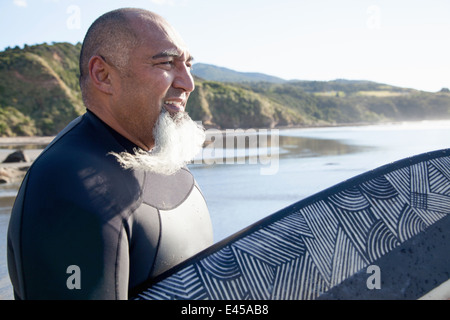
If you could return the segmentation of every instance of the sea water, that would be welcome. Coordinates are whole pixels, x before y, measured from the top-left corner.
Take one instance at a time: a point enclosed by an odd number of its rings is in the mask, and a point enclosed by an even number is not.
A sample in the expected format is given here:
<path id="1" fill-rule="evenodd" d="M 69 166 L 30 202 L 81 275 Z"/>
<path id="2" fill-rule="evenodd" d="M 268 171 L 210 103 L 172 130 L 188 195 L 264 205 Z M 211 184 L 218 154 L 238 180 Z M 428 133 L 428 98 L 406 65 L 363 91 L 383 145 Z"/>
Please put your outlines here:
<path id="1" fill-rule="evenodd" d="M 208 204 L 214 231 L 214 241 L 217 242 L 228 237 L 242 229 L 289 205 L 345 180 L 367 171 L 403 158 L 422 153 L 450 147 L 450 121 L 424 121 L 416 122 L 376 125 L 298 129 L 268 130 L 263 133 L 271 135 L 270 158 L 252 160 L 252 155 L 261 154 L 260 146 L 246 146 L 244 161 L 237 158 L 229 159 L 230 152 L 219 154 L 225 158 L 221 161 L 204 158 L 190 166 Z M 0 299 L 12 299 L 12 290 L 7 271 L 6 254 L 6 235 L 10 212 L 19 185 L 8 186 L 4 185 L 0 189 Z M 230 145 L 222 142 L 221 147 L 229 149 Z M 271 165 L 271 170 L 264 173 L 263 169 Z M 237 148 L 235 143 L 231 148 Z M 207 156 L 212 157 L 210 151 Z"/>

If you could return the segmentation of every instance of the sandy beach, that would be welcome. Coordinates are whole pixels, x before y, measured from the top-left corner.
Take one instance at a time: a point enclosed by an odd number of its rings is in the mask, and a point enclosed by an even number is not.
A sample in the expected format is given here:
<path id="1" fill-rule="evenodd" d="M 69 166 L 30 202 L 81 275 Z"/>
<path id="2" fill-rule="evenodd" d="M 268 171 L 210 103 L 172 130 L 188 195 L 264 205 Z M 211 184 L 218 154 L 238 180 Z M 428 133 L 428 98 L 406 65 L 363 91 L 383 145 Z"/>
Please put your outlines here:
<path id="1" fill-rule="evenodd" d="M 54 136 L 47 136 L 41 137 L 35 136 L 37 137 L 0 137 L 0 183 L 2 184 L 17 183 L 21 181 L 29 167 L 42 151 L 44 147 L 50 143 L 54 138 Z M 10 154 L 18 150 L 22 150 L 27 158 L 27 162 L 2 163 L 6 158 Z"/>
<path id="2" fill-rule="evenodd" d="M 11 145 L 24 145 L 31 144 L 29 145 L 36 144 L 47 144 L 54 139 L 54 136 L 33 136 L 27 137 L 19 136 L 17 137 L 0 137 L 0 146 Z"/>
<path id="3" fill-rule="evenodd" d="M 0 162 L 3 162 L 6 157 L 11 153 L 19 149 L 24 151 L 24 152 L 31 162 L 39 155 L 43 148 L 51 142 L 54 138 L 54 136 L 34 136 L 32 137 L 0 137 Z M 22 163 L 0 163 L 0 167 L 15 167 L 19 165 L 24 165 L 23 161 Z"/>

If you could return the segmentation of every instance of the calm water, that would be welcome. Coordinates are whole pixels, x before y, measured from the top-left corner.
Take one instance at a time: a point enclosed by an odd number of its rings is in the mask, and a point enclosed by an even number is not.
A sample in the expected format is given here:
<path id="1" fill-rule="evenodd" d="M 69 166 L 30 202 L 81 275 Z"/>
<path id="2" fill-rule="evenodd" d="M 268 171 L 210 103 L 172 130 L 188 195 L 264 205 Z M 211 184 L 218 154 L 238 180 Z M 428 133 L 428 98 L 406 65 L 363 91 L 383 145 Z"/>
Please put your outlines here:
<path id="1" fill-rule="evenodd" d="M 450 121 L 424 122 L 356 127 L 349 127 L 279 130 L 277 144 L 271 146 L 275 154 L 270 154 L 269 160 L 256 157 L 255 161 L 247 159 L 240 164 L 235 160 L 220 164 L 218 160 L 211 160 L 219 155 L 209 152 L 212 148 L 204 151 L 202 156 L 209 164 L 191 164 L 191 169 L 201 188 L 210 209 L 216 242 L 265 217 L 295 202 L 351 177 L 390 162 L 421 153 L 450 147 Z M 10 212 L 18 186 L 0 186 L 0 299 L 12 299 L 12 294 L 6 264 L 6 233 Z M 251 146 L 243 152 L 247 155 L 257 155 L 260 149 Z M 222 143 L 224 147 L 237 145 Z"/>

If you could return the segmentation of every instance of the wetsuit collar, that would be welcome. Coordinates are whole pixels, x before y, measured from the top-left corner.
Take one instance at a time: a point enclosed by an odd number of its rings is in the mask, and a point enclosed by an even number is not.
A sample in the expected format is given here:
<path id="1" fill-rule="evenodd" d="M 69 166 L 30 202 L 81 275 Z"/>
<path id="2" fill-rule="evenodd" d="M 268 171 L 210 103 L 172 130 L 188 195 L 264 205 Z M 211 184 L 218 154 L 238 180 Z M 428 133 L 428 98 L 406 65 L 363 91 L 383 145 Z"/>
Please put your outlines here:
<path id="1" fill-rule="evenodd" d="M 126 151 L 130 153 L 134 153 L 134 149 L 139 149 L 141 148 L 120 134 L 112 128 L 107 124 L 91 111 L 87 109 L 86 116 L 102 124 L 110 133 L 115 139 Z"/>

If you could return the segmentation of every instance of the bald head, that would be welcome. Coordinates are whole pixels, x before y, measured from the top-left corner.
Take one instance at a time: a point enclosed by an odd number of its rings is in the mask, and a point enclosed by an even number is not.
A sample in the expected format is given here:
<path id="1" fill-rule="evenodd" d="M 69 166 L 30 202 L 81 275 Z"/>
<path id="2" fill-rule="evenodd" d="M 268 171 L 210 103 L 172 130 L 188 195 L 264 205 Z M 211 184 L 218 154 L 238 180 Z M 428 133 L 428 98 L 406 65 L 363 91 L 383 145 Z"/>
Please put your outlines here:
<path id="1" fill-rule="evenodd" d="M 83 101 L 87 109 L 95 114 L 117 132 L 143 149 L 150 150 L 154 145 L 153 129 L 161 112 L 165 110 L 173 115 L 179 112 L 184 112 L 188 98 L 195 86 L 190 70 L 192 58 L 187 47 L 179 35 L 167 21 L 158 15 L 145 10 L 128 8 L 111 11 L 98 18 L 88 30 L 82 47 L 80 59 L 80 84 Z"/>
<path id="2" fill-rule="evenodd" d="M 127 65 L 130 51 L 140 45 L 139 31 L 136 25 L 136 21 L 145 21 L 155 26 L 167 24 L 162 17 L 152 12 L 143 9 L 127 8 L 121 8 L 104 14 L 94 21 L 88 30 L 84 39 L 80 55 L 79 65 L 80 73 L 80 87 L 84 98 L 85 90 L 85 84 L 89 76 L 89 61 L 94 56 L 101 56 L 120 69 Z"/>

